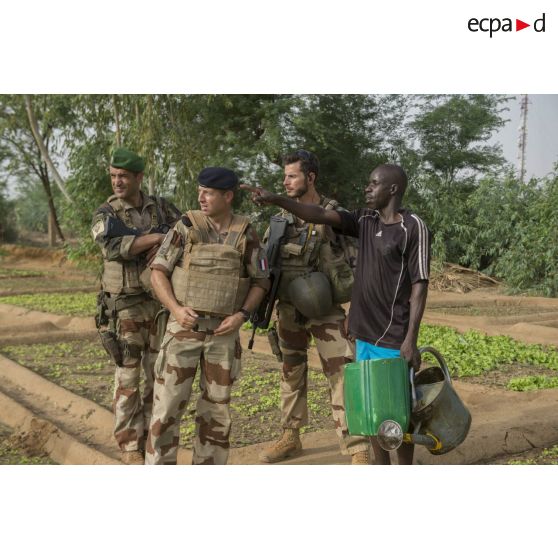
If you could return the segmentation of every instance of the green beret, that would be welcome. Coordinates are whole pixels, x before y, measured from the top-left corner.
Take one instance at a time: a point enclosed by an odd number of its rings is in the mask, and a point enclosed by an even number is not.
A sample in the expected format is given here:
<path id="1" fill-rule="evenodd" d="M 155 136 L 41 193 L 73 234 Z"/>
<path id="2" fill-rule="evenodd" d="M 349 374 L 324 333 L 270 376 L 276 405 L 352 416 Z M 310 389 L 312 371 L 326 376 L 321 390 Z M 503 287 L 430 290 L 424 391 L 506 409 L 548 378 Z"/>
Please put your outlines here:
<path id="1" fill-rule="evenodd" d="M 119 168 L 135 172 L 142 172 L 145 166 L 144 161 L 139 155 L 123 147 L 117 147 L 112 152 L 110 165 L 115 168 Z"/>

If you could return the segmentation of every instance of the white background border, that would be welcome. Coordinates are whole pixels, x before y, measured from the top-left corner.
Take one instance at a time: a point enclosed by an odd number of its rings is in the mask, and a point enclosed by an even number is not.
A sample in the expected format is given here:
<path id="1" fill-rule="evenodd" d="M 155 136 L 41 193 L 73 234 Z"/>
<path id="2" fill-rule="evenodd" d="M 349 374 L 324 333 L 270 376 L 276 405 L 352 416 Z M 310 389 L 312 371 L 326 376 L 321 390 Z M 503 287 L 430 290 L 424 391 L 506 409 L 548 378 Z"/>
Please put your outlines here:
<path id="1" fill-rule="evenodd" d="M 149 92 L 200 93 L 444 93 L 502 92 L 557 93 L 555 21 L 551 2 L 484 1 L 442 2 L 302 1 L 267 2 L 254 0 L 185 2 L 159 0 L 76 2 L 53 0 L 46 2 L 30 1 L 3 5 L 0 32 L 2 59 L 0 92 L 129 93 Z M 556 502 L 556 467 L 414 467 L 410 468 L 290 467 L 164 468 L 7 466 L 0 468 L 0 522 L 6 555 L 107 556 L 162 556 L 170 554 L 269 556 L 372 556 L 408 552 L 416 556 L 539 556 L 553 549 L 554 514 L 546 508 Z M 494 36 L 467 31 L 467 20 L 472 17 L 517 17 L 529 22 L 546 11 L 547 33 L 538 35 L 529 30 Z"/>

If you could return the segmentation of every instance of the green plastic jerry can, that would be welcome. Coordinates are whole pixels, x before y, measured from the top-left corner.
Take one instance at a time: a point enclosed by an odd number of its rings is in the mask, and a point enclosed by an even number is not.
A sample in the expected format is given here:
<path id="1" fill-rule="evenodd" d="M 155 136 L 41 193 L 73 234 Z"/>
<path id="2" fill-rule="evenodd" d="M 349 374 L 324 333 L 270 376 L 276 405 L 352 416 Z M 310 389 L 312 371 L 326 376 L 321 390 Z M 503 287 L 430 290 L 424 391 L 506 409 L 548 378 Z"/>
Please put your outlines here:
<path id="1" fill-rule="evenodd" d="M 376 436 L 380 425 L 387 420 L 396 421 L 401 427 L 403 432 L 407 432 L 409 425 L 411 410 L 410 381 L 408 363 L 402 358 L 368 360 L 346 364 L 344 368 L 344 393 L 346 417 L 349 433 L 353 435 Z"/>

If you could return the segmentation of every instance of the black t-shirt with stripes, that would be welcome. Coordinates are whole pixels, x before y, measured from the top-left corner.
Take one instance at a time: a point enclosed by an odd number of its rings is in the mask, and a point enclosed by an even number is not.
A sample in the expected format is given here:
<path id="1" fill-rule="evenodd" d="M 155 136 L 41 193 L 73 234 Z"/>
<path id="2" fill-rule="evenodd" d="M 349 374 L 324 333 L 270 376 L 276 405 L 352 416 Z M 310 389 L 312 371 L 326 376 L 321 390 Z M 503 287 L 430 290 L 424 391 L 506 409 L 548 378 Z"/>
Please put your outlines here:
<path id="1" fill-rule="evenodd" d="M 399 349 L 407 332 L 409 321 L 410 297 L 412 284 L 421 281 L 428 281 L 430 266 L 430 234 L 424 222 L 415 214 L 404 209 L 398 210 L 403 220 L 393 224 L 383 224 L 377 211 L 364 208 L 350 212 L 339 211 L 343 223 L 339 229 L 342 234 L 359 238 L 359 250 L 349 316 L 349 331 L 355 338 L 386 348 Z"/>

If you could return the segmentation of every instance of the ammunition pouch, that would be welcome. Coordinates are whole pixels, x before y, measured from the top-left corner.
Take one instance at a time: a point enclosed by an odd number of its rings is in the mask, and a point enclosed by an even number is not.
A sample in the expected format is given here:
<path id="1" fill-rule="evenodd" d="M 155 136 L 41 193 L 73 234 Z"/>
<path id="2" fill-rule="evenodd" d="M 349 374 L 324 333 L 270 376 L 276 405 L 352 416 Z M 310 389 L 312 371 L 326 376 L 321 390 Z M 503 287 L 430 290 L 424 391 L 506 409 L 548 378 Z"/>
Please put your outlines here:
<path id="1" fill-rule="evenodd" d="M 337 253 L 334 251 L 330 243 L 325 243 L 321 246 L 320 253 L 320 261 L 319 270 L 326 275 L 330 282 L 333 302 L 337 304 L 342 304 L 350 301 L 354 279 L 354 274 L 349 264 L 346 260 L 343 252 Z"/>

